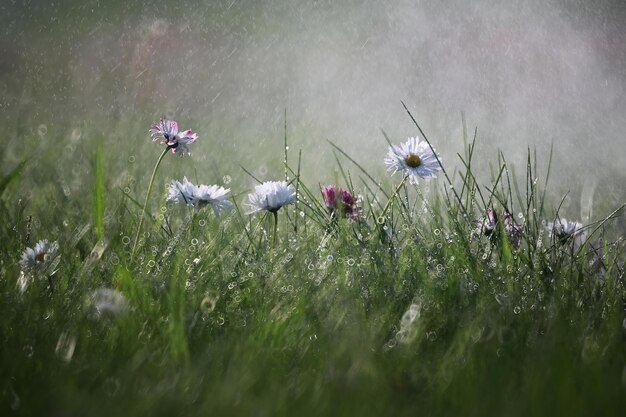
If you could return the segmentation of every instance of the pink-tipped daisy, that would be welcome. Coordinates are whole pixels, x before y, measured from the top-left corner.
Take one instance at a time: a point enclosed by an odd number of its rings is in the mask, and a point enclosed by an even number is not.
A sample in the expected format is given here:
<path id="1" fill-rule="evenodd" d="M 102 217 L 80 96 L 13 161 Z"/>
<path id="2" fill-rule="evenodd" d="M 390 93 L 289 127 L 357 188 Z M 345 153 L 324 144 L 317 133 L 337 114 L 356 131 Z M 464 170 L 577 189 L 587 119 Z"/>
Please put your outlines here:
<path id="1" fill-rule="evenodd" d="M 165 144 L 173 153 L 182 156 L 185 154 L 190 155 L 190 153 L 188 145 L 197 141 L 198 135 L 191 130 L 187 130 L 179 132 L 178 127 L 178 123 L 175 121 L 161 118 L 158 122 L 154 122 L 149 130 L 153 142 L 161 138 L 161 144 Z"/>
<path id="2" fill-rule="evenodd" d="M 353 219 L 357 217 L 360 210 L 356 203 L 356 200 L 352 194 L 347 190 L 341 187 L 334 185 L 327 185 L 320 188 L 324 202 L 329 212 L 332 214 L 337 212 L 344 217 Z"/>
<path id="3" fill-rule="evenodd" d="M 499 238 L 498 234 L 494 233 L 500 220 L 496 210 L 488 207 L 486 215 L 483 219 L 477 222 L 477 226 L 474 234 L 483 234 L 488 237 L 494 242 Z M 514 248 L 518 248 L 521 242 L 522 236 L 522 226 L 516 223 L 512 215 L 506 210 L 503 215 L 503 226 L 505 234 L 507 237 L 509 242 Z"/>

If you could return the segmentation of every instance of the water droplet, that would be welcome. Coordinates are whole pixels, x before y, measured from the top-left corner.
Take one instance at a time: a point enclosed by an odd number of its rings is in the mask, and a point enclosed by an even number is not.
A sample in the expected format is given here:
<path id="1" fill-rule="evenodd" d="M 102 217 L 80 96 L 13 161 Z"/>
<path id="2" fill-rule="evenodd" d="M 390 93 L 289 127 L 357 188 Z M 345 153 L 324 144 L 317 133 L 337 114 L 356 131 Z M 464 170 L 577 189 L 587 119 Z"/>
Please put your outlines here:
<path id="1" fill-rule="evenodd" d="M 514 314 L 519 315 L 521 311 L 521 307 L 519 306 L 515 306 L 513 310 Z"/>
<path id="2" fill-rule="evenodd" d="M 232 179 L 229 175 L 225 175 L 223 178 L 223 183 L 227 185 L 228 183 L 229 185 Z"/>

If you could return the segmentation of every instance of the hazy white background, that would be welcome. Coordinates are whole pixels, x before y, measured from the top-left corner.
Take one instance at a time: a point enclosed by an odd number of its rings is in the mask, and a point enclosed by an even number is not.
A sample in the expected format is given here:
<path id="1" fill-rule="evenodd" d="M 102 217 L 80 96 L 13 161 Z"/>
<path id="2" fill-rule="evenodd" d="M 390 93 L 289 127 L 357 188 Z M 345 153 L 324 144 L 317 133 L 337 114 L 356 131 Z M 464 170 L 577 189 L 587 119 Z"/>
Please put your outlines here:
<path id="1" fill-rule="evenodd" d="M 146 127 L 158 114 L 173 117 L 200 132 L 202 140 L 196 148 L 202 162 L 232 161 L 235 171 L 240 163 L 254 171 L 279 176 L 284 109 L 288 114 L 292 151 L 303 148 L 304 170 L 312 182 L 332 180 L 335 162 L 326 139 L 335 141 L 371 170 L 382 173 L 386 143 L 379 129 L 384 129 L 395 142 L 417 133 L 399 101 L 406 102 L 451 170 L 459 166 L 455 154 L 462 151 L 461 115 L 464 111 L 470 131 L 478 126 L 478 165 L 486 174 L 500 147 L 509 161 L 523 169 L 527 147 L 535 148 L 544 163 L 551 143 L 555 148 L 553 180 L 558 193 L 571 192 L 565 207 L 578 215 L 579 203 L 601 197 L 611 207 L 623 202 L 626 155 L 626 2 L 620 1 L 334 1 L 246 1 L 228 0 L 184 3 L 140 2 L 130 4 L 114 1 L 4 3 L 0 7 L 7 17 L 0 43 L 4 59 L 0 66 L 0 102 L 6 115 L 17 113 L 34 125 L 59 126 L 69 132 L 77 125 L 95 125 L 105 131 Z"/>

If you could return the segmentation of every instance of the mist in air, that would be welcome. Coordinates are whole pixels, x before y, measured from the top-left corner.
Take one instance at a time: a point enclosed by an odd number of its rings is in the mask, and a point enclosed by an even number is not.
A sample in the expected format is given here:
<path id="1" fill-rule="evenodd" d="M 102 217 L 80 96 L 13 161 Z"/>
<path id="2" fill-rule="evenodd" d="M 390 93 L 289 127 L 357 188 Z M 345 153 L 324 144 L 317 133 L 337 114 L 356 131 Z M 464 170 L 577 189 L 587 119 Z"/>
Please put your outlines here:
<path id="1" fill-rule="evenodd" d="M 497 149 L 502 149 L 507 160 L 522 172 L 529 146 L 545 168 L 550 147 L 555 146 L 552 179 L 556 191 L 570 194 L 565 204 L 577 209 L 599 193 L 612 204 L 624 199 L 624 191 L 604 186 L 607 180 L 625 179 L 626 149 L 626 4 L 618 1 L 477 1 L 343 1 L 245 1 L 227 0 L 178 4 L 106 2 L 37 2 L 0 6 L 6 21 L 0 46 L 4 59 L 0 66 L 0 98 L 5 120 L 15 116 L 32 122 L 33 129 L 42 124 L 71 130 L 77 125 L 98 126 L 105 134 L 123 128 L 138 133 L 159 115 L 176 118 L 200 132 L 202 139 L 197 148 L 207 162 L 228 160 L 255 170 L 254 164 L 267 166 L 267 177 L 280 174 L 285 109 L 293 159 L 298 149 L 303 149 L 303 173 L 316 175 L 312 182 L 332 180 L 337 167 L 328 138 L 346 150 L 368 170 L 383 174 L 386 145 L 381 129 L 396 143 L 418 133 L 400 102 L 406 103 L 452 171 L 461 165 L 455 153 L 463 151 L 462 113 L 465 117 L 470 137 L 478 127 L 477 168 L 486 175 L 497 162 Z"/>

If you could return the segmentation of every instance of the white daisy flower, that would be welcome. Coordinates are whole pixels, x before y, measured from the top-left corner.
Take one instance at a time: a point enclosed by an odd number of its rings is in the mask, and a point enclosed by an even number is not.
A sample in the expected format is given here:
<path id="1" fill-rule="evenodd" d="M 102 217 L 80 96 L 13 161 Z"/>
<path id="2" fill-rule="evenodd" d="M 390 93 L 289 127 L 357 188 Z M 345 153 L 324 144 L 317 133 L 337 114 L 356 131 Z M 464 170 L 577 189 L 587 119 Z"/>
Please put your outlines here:
<path id="1" fill-rule="evenodd" d="M 255 213 L 259 211 L 266 210 L 275 214 L 282 206 L 295 202 L 296 196 L 292 186 L 285 181 L 268 181 L 256 186 L 254 193 L 248 194 L 251 208 L 250 214 Z"/>
<path id="2" fill-rule="evenodd" d="M 398 146 L 391 145 L 384 161 L 390 171 L 394 173 L 402 171 L 405 176 L 409 176 L 412 182 L 416 182 L 417 177 L 426 178 L 436 177 L 436 172 L 442 169 L 434 153 L 426 141 L 421 141 L 417 138 L 411 137 L 405 142 Z"/>
<path id="3" fill-rule="evenodd" d="M 185 177 L 182 183 L 174 180 L 169 187 L 168 192 L 167 201 L 171 201 L 177 204 L 183 202 L 190 206 L 199 207 L 207 205 L 211 206 L 217 218 L 219 218 L 220 212 L 232 208 L 233 204 L 227 198 L 227 194 L 230 190 L 217 185 L 207 185 L 201 184 L 196 186 Z"/>
<path id="4" fill-rule="evenodd" d="M 184 154 L 190 155 L 190 153 L 188 145 L 197 141 L 198 135 L 191 130 L 186 130 L 179 133 L 178 126 L 178 122 L 162 118 L 157 122 L 153 123 L 149 132 L 152 138 L 153 142 L 160 138 L 164 139 L 159 143 L 167 145 L 168 149 L 171 149 L 173 154 L 179 154 L 181 157 Z"/>
<path id="5" fill-rule="evenodd" d="M 128 309 L 128 302 L 122 293 L 114 289 L 106 288 L 98 288 L 92 292 L 89 300 L 89 304 L 92 310 L 90 316 L 95 319 L 99 319 L 107 317 L 111 318 L 125 313 Z"/>
<path id="6" fill-rule="evenodd" d="M 565 244 L 568 240 L 573 237 L 575 247 L 580 247 L 585 241 L 587 236 L 587 232 L 581 223 L 562 218 L 554 222 L 549 222 L 546 228 L 548 231 L 551 238 L 553 234 L 558 239 L 561 244 Z"/>
<path id="7" fill-rule="evenodd" d="M 227 199 L 227 194 L 230 190 L 217 185 L 205 185 L 201 184 L 195 188 L 193 195 L 195 200 L 200 206 L 209 204 L 214 212 L 215 216 L 219 218 L 220 212 L 232 208 L 233 203 Z"/>
<path id="8" fill-rule="evenodd" d="M 174 180 L 168 189 L 168 195 L 166 201 L 171 201 L 177 204 L 183 202 L 190 206 L 196 205 L 196 203 L 194 195 L 196 191 L 196 186 L 188 180 L 185 176 L 182 183 L 176 180 Z"/>
<path id="9" fill-rule="evenodd" d="M 35 246 L 34 248 L 26 248 L 22 254 L 20 264 L 23 269 L 32 271 L 41 269 L 48 264 L 57 254 L 59 246 L 57 241 L 51 243 L 47 240 L 40 240 Z"/>

